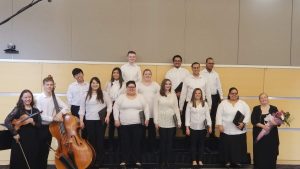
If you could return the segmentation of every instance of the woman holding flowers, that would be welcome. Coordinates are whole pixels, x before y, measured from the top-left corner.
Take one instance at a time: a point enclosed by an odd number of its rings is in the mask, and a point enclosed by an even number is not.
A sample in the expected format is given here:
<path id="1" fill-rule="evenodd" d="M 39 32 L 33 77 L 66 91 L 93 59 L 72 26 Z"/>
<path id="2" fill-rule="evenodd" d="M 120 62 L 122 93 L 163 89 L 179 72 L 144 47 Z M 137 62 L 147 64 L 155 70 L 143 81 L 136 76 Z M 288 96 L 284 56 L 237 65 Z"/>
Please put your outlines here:
<path id="1" fill-rule="evenodd" d="M 276 169 L 276 164 L 277 158 L 279 151 L 278 149 L 279 145 L 279 139 L 277 125 L 274 125 L 274 127 L 270 129 L 270 125 L 266 125 L 268 121 L 266 121 L 266 117 L 270 114 L 271 115 L 279 111 L 275 106 L 269 104 L 268 95 L 265 93 L 261 93 L 259 96 L 260 105 L 254 107 L 252 113 L 251 117 L 251 121 L 253 125 L 253 143 L 254 143 L 253 147 L 254 165 L 255 169 Z M 270 130 L 269 134 L 265 135 L 259 140 L 257 142 L 257 138 L 259 134 L 262 130 L 266 130 L 266 131 Z"/>

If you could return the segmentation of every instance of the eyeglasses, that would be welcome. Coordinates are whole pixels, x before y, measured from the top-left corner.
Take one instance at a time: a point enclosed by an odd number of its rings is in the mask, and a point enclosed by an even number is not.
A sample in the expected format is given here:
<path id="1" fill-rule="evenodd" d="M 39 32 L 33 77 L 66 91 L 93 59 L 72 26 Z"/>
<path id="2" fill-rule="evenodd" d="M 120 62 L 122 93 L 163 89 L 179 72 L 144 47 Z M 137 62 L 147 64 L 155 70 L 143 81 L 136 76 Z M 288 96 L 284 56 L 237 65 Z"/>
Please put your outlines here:
<path id="1" fill-rule="evenodd" d="M 235 92 L 233 93 L 229 93 L 232 95 L 237 95 L 239 93 Z"/>
<path id="2" fill-rule="evenodd" d="M 133 89 L 137 87 L 134 86 L 129 86 L 126 88 Z"/>

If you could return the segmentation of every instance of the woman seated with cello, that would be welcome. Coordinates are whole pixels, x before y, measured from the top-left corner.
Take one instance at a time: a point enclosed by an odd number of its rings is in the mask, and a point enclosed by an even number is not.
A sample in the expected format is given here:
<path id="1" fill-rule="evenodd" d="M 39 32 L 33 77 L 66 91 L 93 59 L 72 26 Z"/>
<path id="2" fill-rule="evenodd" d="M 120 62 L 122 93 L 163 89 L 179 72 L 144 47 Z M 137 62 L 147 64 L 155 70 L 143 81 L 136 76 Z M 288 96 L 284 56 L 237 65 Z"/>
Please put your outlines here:
<path id="1" fill-rule="evenodd" d="M 6 127 L 10 130 L 13 136 L 14 140 L 12 143 L 11 151 L 10 164 L 10 169 L 23 169 L 27 168 L 34 169 L 38 169 L 37 165 L 38 149 L 36 148 L 38 144 L 38 140 L 36 139 L 38 136 L 38 128 L 41 124 L 41 117 L 38 109 L 34 107 L 33 95 L 31 91 L 26 89 L 22 91 L 19 97 L 18 101 L 16 105 L 9 115 L 6 117 L 5 122 Z"/>

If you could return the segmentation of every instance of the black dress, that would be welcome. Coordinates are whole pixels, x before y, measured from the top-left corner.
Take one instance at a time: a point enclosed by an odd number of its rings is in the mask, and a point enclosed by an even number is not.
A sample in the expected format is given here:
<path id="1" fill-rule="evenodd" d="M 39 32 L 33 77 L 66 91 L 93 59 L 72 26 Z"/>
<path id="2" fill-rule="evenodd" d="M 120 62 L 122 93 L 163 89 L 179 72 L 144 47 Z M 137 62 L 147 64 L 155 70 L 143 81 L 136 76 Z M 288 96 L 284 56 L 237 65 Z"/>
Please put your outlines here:
<path id="1" fill-rule="evenodd" d="M 12 112 L 6 117 L 5 122 L 6 127 L 10 130 L 13 135 L 19 134 L 20 136 L 20 144 L 21 144 L 25 154 L 28 162 L 31 169 L 38 169 L 36 165 L 37 161 L 38 151 L 37 147 L 38 143 L 37 137 L 38 139 L 38 129 L 37 127 L 41 125 L 41 118 L 39 114 L 35 116 L 31 117 L 34 119 L 35 125 L 34 127 L 32 124 L 28 124 L 21 126 L 19 130 L 17 131 L 13 128 L 12 124 L 12 120 L 20 118 L 25 113 L 29 115 L 38 112 L 38 109 L 34 108 L 31 110 L 20 111 L 20 109 L 16 108 L 14 108 Z M 13 139 L 11 148 L 10 165 L 10 169 L 26 169 L 28 168 L 24 157 L 20 147 L 18 143 Z"/>
<path id="2" fill-rule="evenodd" d="M 256 139 L 262 129 L 262 128 L 256 126 L 257 123 L 265 124 L 264 119 L 268 114 L 262 114 L 262 112 L 260 106 L 255 106 L 252 113 L 251 117 L 251 121 L 253 125 L 253 149 L 254 165 L 256 169 L 276 169 L 277 155 L 278 157 L 279 151 L 279 143 L 278 128 L 276 127 L 272 128 L 269 134 L 264 136 L 262 139 L 257 142 L 256 143 Z M 272 114 L 278 112 L 277 107 L 270 105 L 269 114 Z"/>

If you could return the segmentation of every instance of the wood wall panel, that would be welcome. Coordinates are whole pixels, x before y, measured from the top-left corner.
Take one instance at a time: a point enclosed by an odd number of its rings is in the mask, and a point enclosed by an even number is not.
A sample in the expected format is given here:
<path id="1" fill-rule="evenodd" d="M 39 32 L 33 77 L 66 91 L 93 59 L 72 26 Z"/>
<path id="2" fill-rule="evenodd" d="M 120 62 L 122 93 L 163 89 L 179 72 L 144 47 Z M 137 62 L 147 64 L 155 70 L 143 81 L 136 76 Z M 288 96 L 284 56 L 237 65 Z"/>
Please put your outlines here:
<path id="1" fill-rule="evenodd" d="M 266 69 L 265 74 L 264 91 L 269 94 L 269 96 L 293 97 L 298 97 L 300 96 L 300 92 L 299 88 L 300 84 L 300 79 L 296 77 L 298 77 L 300 73 L 300 69 Z"/>
<path id="2" fill-rule="evenodd" d="M 242 96 L 255 96 L 262 92 L 263 91 L 263 87 L 264 69 L 254 68 L 218 68 L 217 70 L 220 76 L 220 78 L 222 82 L 222 86 L 225 97 L 226 96 L 230 87 L 236 87 L 239 91 L 239 95 Z"/>
<path id="3" fill-rule="evenodd" d="M 29 89 L 33 92 L 37 92 L 41 90 L 40 79 L 41 81 L 41 73 L 42 69 L 40 64 L 36 63 L 10 63 L 2 62 L 0 64 L 1 80 L 2 82 L 6 82 L 1 84 L 0 89 L 1 92 L 20 92 L 25 89 Z"/>

